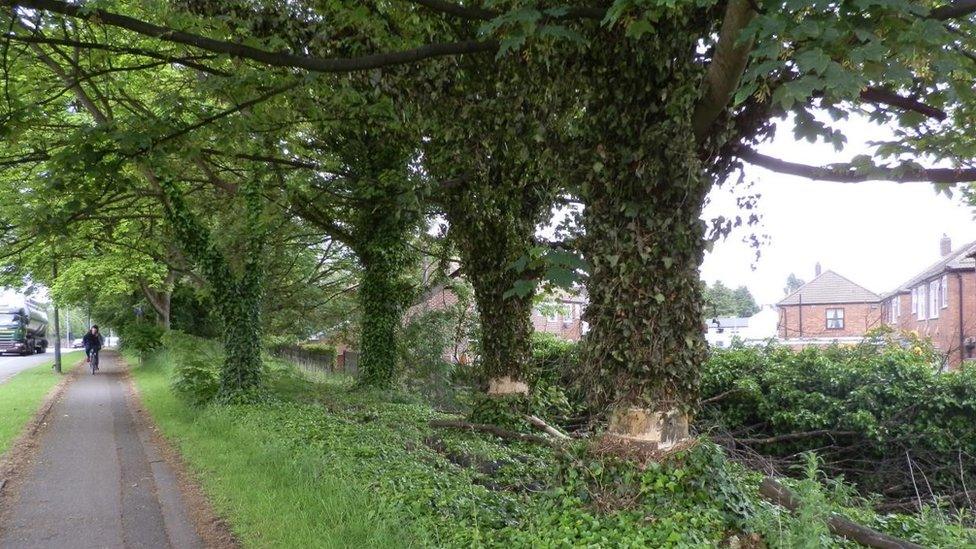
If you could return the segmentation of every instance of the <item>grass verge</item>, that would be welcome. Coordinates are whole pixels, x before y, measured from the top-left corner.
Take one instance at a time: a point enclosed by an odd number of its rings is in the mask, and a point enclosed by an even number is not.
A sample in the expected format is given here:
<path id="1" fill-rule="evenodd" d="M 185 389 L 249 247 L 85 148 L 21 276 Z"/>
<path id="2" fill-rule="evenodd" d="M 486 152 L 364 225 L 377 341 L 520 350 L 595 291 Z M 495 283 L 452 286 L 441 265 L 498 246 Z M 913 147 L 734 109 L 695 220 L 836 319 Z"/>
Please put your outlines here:
<path id="1" fill-rule="evenodd" d="M 0 455 L 4 454 L 16 437 L 20 434 L 24 427 L 34 416 L 50 390 L 64 378 L 53 374 L 51 368 L 53 361 L 20 372 L 0 385 Z M 80 353 L 64 353 L 63 360 L 65 374 L 69 372 L 75 367 Z"/>
<path id="2" fill-rule="evenodd" d="M 204 490 L 218 513 L 228 519 L 237 537 L 248 547 L 403 547 L 412 545 L 410 537 L 404 535 L 390 511 L 370 496 L 343 468 L 313 447 L 298 447 L 268 434 L 242 413 L 243 407 L 214 407 L 204 410 L 189 406 L 175 396 L 170 387 L 171 364 L 168 353 L 164 352 L 132 371 L 144 404 L 166 437 L 174 442 L 191 469 L 201 480 Z"/>
<path id="3" fill-rule="evenodd" d="M 430 428 L 429 421 L 441 416 L 416 397 L 402 393 L 353 390 L 348 379 L 308 382 L 285 365 L 273 364 L 268 376 L 268 397 L 259 404 L 193 407 L 173 393 L 174 356 L 201 356 L 191 348 L 206 343 L 187 341 L 185 346 L 160 353 L 133 372 L 147 409 L 201 480 L 207 494 L 247 547 L 700 547 L 733 546 L 749 547 L 850 546 L 849 542 L 827 534 L 823 520 L 829 511 L 841 512 L 868 526 L 931 547 L 958 547 L 976 543 L 976 535 L 943 515 L 877 515 L 840 485 L 823 482 L 813 461 L 807 480 L 791 484 L 807 510 L 794 515 L 759 499 L 757 491 L 760 476 L 726 459 L 720 447 L 705 440 L 662 461 L 602 452 L 598 446 L 580 440 L 557 451 L 544 445 L 505 441 L 487 435 Z M 214 379 L 197 364 L 187 371 L 197 379 Z"/>

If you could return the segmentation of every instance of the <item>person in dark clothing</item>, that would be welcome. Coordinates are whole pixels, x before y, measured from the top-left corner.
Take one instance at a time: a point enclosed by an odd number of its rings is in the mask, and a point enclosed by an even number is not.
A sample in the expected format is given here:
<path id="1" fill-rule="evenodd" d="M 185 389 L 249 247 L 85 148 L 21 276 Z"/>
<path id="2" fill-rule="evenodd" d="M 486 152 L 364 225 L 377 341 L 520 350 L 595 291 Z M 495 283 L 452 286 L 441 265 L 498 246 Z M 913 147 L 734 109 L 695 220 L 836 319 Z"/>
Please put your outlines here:
<path id="1" fill-rule="evenodd" d="M 104 337 L 99 333 L 99 329 L 97 325 L 93 325 L 88 333 L 85 334 L 82 342 L 86 353 L 87 361 L 91 362 L 92 355 L 98 353 L 104 345 Z M 97 370 L 97 365 L 95 369 Z"/>

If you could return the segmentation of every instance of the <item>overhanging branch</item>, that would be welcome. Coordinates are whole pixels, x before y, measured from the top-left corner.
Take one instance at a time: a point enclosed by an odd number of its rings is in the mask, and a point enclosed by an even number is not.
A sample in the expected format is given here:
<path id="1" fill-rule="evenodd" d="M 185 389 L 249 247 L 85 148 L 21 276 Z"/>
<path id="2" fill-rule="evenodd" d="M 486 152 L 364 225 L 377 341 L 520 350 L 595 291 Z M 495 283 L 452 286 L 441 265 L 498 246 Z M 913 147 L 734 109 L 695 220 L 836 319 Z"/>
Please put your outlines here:
<path id="1" fill-rule="evenodd" d="M 901 96 L 894 92 L 882 88 L 872 87 L 866 89 L 861 92 L 860 96 L 862 100 L 874 103 L 878 103 L 896 107 L 906 110 L 917 112 L 931 118 L 941 121 L 948 117 L 944 111 L 928 105 L 914 98 Z"/>
<path id="2" fill-rule="evenodd" d="M 353 58 L 325 58 L 272 52 L 236 43 L 218 40 L 157 25 L 134 18 L 100 9 L 95 9 L 58 0 L 0 0 L 0 6 L 14 8 L 18 7 L 55 13 L 87 21 L 110 25 L 164 41 L 180 44 L 237 58 L 254 60 L 271 66 L 297 68 L 314 72 L 333 73 L 352 72 L 410 63 L 431 58 L 496 51 L 500 45 L 496 40 L 484 41 L 474 40 L 446 43 L 437 43 L 397 52 L 367 55 Z"/>
<path id="3" fill-rule="evenodd" d="M 958 0 L 932 10 L 929 15 L 930 18 L 944 20 L 963 17 L 976 12 L 976 0 Z"/>
<path id="4" fill-rule="evenodd" d="M 847 183 L 855 183 L 869 181 L 890 181 L 902 183 L 919 182 L 952 184 L 976 181 L 976 168 L 926 168 L 910 165 L 892 166 L 894 167 L 877 166 L 865 168 L 848 164 L 836 164 L 825 166 L 815 166 L 782 160 L 760 153 L 748 147 L 741 146 L 736 149 L 736 155 L 747 162 L 775 172 L 816 180 Z"/>

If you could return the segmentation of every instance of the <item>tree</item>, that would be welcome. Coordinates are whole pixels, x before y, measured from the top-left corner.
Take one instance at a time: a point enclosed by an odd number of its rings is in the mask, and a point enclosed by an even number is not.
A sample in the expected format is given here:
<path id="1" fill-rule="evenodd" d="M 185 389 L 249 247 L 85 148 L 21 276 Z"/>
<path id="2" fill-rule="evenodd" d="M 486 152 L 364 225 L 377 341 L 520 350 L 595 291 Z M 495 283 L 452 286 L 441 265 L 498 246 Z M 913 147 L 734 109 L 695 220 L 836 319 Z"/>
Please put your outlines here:
<path id="1" fill-rule="evenodd" d="M 121 1 L 103 9 L 56 0 L 4 0 L 3 6 L 19 6 L 101 28 L 114 27 L 136 34 L 91 33 L 103 39 L 70 40 L 77 47 L 95 51 L 136 45 L 152 55 L 209 52 L 267 66 L 326 73 L 367 71 L 453 56 L 473 56 L 487 64 L 489 52 L 512 64 L 531 56 L 560 69 L 550 86 L 565 98 L 571 98 L 569 133 L 576 138 L 558 152 L 562 163 L 551 172 L 583 206 L 580 246 L 589 267 L 586 282 L 591 304 L 586 314 L 591 327 L 584 347 L 594 403 L 609 411 L 611 435 L 660 442 L 661 425 L 669 425 L 665 445 L 683 436 L 687 415 L 697 402 L 698 370 L 706 352 L 700 326 L 702 299 L 698 270 L 705 246 L 700 207 L 709 189 L 749 162 L 777 171 L 843 182 L 879 179 L 949 183 L 976 180 L 976 170 L 965 167 L 972 151 L 934 146 L 943 128 L 965 127 L 975 93 L 972 87 L 973 4 L 957 0 L 936 8 L 893 0 L 765 3 L 732 0 L 722 5 L 705 2 L 639 2 L 619 0 L 598 7 L 540 6 L 533 2 L 481 4 L 421 1 L 374 4 L 368 9 L 343 11 L 342 6 L 294 2 L 283 17 L 249 13 L 247 22 L 288 29 L 290 41 L 243 39 L 241 33 L 224 33 L 205 18 L 174 15 L 165 5 Z M 772 158 L 753 149 L 776 130 L 772 119 L 787 117 L 797 137 L 843 145 L 843 132 L 819 114 L 837 120 L 857 113 L 897 127 L 896 139 L 849 163 L 822 167 Z M 383 29 L 376 43 L 354 38 L 356 47 L 319 47 L 315 37 L 300 32 L 302 19 L 356 21 L 357 29 Z M 954 167 L 932 169 L 921 165 L 925 153 Z M 391 20 L 402 24 L 404 40 L 388 40 Z"/>
<path id="2" fill-rule="evenodd" d="M 788 295 L 794 292 L 806 283 L 803 280 L 798 278 L 794 273 L 790 273 L 787 278 L 786 285 L 784 289 L 784 294 Z"/>
<path id="3" fill-rule="evenodd" d="M 706 319 L 721 316 L 748 317 L 759 311 L 759 307 L 747 287 L 741 286 L 733 290 L 727 287 L 720 281 L 716 281 L 714 285 L 706 287 L 704 294 L 704 310 Z"/>
<path id="4" fill-rule="evenodd" d="M 560 184 L 551 175 L 560 136 L 565 101 L 545 86 L 554 68 L 528 60 L 523 65 L 488 64 L 461 59 L 453 77 L 432 83 L 421 92 L 426 133 L 432 137 L 424 145 L 425 167 L 439 184 L 433 199 L 449 220 L 449 236 L 459 249 L 465 278 L 471 282 L 479 316 L 479 373 L 488 396 L 474 412 L 496 418 L 495 405 L 523 407 L 529 391 L 527 366 L 531 350 L 531 300 L 543 273 L 528 266 L 528 258 L 545 245 L 536 238 L 536 228 L 547 220 Z M 479 100 L 472 105 L 471 93 L 479 93 Z"/>

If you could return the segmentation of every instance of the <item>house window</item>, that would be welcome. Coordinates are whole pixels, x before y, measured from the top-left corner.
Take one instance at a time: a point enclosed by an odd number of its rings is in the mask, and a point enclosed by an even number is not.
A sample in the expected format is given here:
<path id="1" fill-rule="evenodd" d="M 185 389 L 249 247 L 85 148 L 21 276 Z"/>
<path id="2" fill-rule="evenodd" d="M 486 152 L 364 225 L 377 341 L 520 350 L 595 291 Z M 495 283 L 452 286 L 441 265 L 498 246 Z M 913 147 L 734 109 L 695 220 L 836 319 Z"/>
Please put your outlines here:
<path id="1" fill-rule="evenodd" d="M 912 288 L 911 293 L 911 313 L 914 314 L 917 312 L 917 292 L 916 288 Z"/>
<path id="2" fill-rule="evenodd" d="M 929 283 L 929 317 L 933 319 L 938 318 L 939 314 L 939 302 L 941 293 L 940 288 L 940 280 L 936 280 Z"/>
<path id="3" fill-rule="evenodd" d="M 927 286 L 923 285 L 916 288 L 917 302 L 917 320 L 926 320 L 926 287 Z"/>
<path id="4" fill-rule="evenodd" d="M 826 329 L 844 329 L 844 309 L 840 308 L 831 308 L 826 310 Z"/>
<path id="5" fill-rule="evenodd" d="M 940 292 L 941 308 L 948 308 L 948 279 L 947 275 L 944 275 L 941 280 Z"/>
<path id="6" fill-rule="evenodd" d="M 895 296 L 890 300 L 889 305 L 889 319 L 891 324 L 895 324 L 898 322 L 899 310 L 899 297 Z"/>

